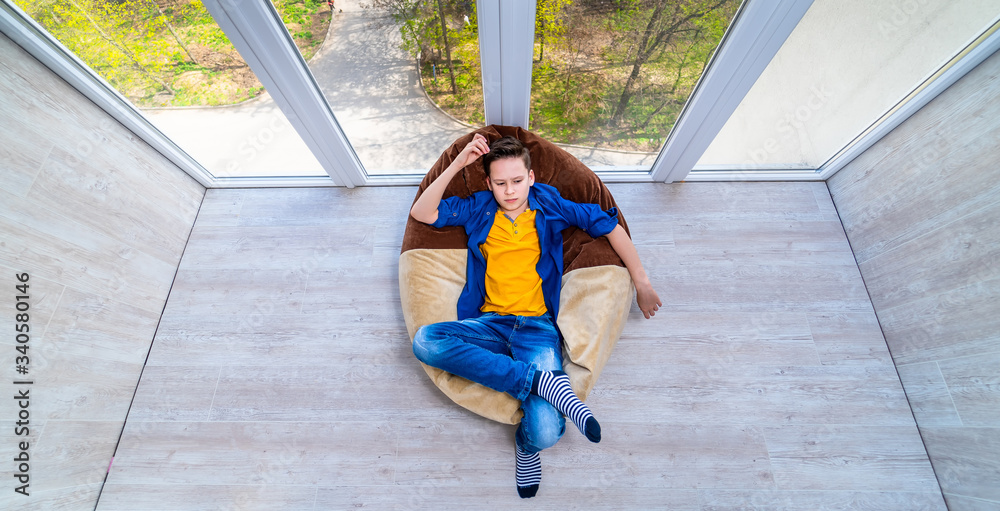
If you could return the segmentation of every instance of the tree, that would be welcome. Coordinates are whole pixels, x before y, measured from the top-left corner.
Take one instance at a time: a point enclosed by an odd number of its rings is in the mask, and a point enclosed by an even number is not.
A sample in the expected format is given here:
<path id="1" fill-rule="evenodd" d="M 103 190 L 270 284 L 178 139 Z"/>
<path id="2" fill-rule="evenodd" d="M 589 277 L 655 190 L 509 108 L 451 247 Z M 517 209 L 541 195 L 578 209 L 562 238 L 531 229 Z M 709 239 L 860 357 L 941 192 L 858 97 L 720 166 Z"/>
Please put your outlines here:
<path id="1" fill-rule="evenodd" d="M 194 56 L 191 53 L 187 46 L 182 40 L 175 30 L 168 17 L 164 13 L 159 4 L 154 0 L 149 0 L 155 8 L 159 14 L 160 18 L 174 39 L 187 55 L 192 62 L 196 64 L 198 63 Z"/>
<path id="2" fill-rule="evenodd" d="M 563 8 L 570 4 L 572 0 L 537 0 L 536 9 L 536 20 L 535 31 L 540 47 L 538 63 L 544 61 L 545 44 L 547 39 L 553 42 L 558 41 L 565 33 L 565 29 L 562 23 L 561 16 Z"/>
<path id="3" fill-rule="evenodd" d="M 635 30 L 625 31 L 621 43 L 627 48 L 626 53 L 631 69 L 608 124 L 620 127 L 626 110 L 636 93 L 643 67 L 653 59 L 660 57 L 682 37 L 696 44 L 706 30 L 698 23 L 718 28 L 717 18 L 724 17 L 736 6 L 736 0 L 650 0 L 635 2 L 621 13 L 626 24 L 633 26 Z M 683 46 L 679 50 L 678 72 L 683 68 L 692 48 Z"/>
<path id="4" fill-rule="evenodd" d="M 456 47 L 468 41 L 475 33 L 475 23 L 469 24 L 469 17 L 475 18 L 474 3 L 467 0 L 369 0 L 363 7 L 386 12 L 394 25 L 398 25 L 402 37 L 404 49 L 408 50 L 421 64 L 427 60 L 438 62 L 442 53 L 449 72 L 452 94 L 458 94 L 458 85 L 452 55 Z"/>
<path id="5" fill-rule="evenodd" d="M 162 27 L 162 18 L 147 2 L 139 0 L 120 0 L 113 2 L 97 0 L 25 0 L 25 11 L 49 30 L 59 40 L 124 94 L 133 98 L 151 96 L 158 90 L 164 90 L 173 95 L 174 91 L 164 77 L 171 63 L 171 50 L 158 34 Z"/>
<path id="6" fill-rule="evenodd" d="M 451 52 L 451 48 L 449 44 L 448 33 L 448 28 L 444 14 L 444 10 L 442 4 L 442 0 L 436 0 L 440 23 L 442 36 L 446 53 L 446 62 L 448 67 L 451 85 L 452 94 L 457 94 L 457 89 L 454 72 L 452 64 Z"/>

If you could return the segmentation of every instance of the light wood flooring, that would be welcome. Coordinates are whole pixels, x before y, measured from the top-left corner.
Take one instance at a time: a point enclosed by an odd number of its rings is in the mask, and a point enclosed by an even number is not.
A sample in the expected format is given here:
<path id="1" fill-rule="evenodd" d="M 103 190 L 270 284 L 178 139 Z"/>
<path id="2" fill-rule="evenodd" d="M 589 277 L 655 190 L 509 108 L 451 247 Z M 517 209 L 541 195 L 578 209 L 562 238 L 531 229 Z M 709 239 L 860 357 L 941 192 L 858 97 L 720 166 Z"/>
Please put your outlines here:
<path id="1" fill-rule="evenodd" d="M 186 249 L 97 509 L 102 510 L 175 509 L 668 509 L 672 510 L 795 509 L 943 510 L 943 500 L 845 234 L 824 183 L 694 183 L 610 185 L 629 223 L 641 257 L 665 305 L 653 320 L 644 320 L 635 305 L 623 335 L 588 403 L 602 423 L 604 441 L 592 445 L 572 427 L 558 445 L 542 453 L 543 481 L 537 498 L 521 502 L 514 489 L 513 427 L 484 420 L 452 403 L 431 383 L 413 357 L 400 310 L 396 267 L 405 218 L 416 188 L 209 190 Z"/>

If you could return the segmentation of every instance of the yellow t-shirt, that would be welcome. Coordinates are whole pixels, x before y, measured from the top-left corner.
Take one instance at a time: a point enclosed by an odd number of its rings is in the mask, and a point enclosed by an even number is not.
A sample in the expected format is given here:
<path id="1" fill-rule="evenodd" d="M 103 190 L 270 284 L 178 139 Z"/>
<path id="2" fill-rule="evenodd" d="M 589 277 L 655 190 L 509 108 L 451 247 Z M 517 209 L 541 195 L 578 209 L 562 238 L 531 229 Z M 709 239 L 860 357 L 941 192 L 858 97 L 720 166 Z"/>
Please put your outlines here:
<path id="1" fill-rule="evenodd" d="M 497 312 L 503 314 L 526 316 L 541 316 L 547 311 L 541 286 L 542 281 L 536 270 L 540 255 L 540 247 L 535 222 L 535 211 L 528 209 L 512 220 L 498 208 L 493 225 L 485 242 L 479 247 L 486 261 L 485 284 L 486 295 L 484 305 L 480 308 L 484 312 Z"/>

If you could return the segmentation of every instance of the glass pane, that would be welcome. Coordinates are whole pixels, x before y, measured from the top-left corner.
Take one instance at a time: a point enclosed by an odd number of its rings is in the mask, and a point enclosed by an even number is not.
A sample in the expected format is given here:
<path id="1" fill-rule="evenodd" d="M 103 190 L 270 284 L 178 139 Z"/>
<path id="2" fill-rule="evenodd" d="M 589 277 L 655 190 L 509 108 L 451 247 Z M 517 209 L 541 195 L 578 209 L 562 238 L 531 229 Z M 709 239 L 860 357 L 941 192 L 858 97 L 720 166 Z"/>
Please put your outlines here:
<path id="1" fill-rule="evenodd" d="M 697 169 L 816 169 L 833 156 L 912 91 L 989 26 L 1000 11 L 1000 5 L 994 0 L 958 0 L 952 1 L 904 0 L 889 2 L 873 2 L 862 0 L 816 0 L 697 164 Z"/>
<path id="2" fill-rule="evenodd" d="M 537 0 L 535 51 L 532 88 L 531 129 L 554 141 L 573 145 L 567 148 L 591 166 L 605 165 L 650 167 L 687 99 L 740 5 L 739 0 Z"/>
<path id="3" fill-rule="evenodd" d="M 483 104 L 475 7 L 473 0 L 372 0 L 368 2 L 336 0 L 328 37 L 318 52 L 309 62 L 310 68 L 368 174 L 424 174 L 448 145 L 483 121 Z"/>
<path id="4" fill-rule="evenodd" d="M 288 176 L 327 175 L 201 3 L 187 0 L 15 0 L 20 7 L 142 111 L 150 121 L 216 176 Z M 329 22 L 329 12 L 314 4 L 312 13 L 303 13 L 308 0 L 286 1 L 278 0 L 279 11 L 293 14 L 297 29 L 296 43 L 307 52 L 317 46 L 311 31 L 324 31 Z"/>

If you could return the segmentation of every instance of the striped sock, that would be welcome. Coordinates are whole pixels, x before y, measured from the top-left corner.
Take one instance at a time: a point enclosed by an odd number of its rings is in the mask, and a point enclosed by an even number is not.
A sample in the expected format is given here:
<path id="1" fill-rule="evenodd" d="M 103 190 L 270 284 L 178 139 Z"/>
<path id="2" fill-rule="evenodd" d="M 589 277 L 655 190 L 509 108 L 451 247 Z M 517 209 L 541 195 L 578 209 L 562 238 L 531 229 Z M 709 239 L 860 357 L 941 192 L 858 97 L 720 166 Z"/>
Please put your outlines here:
<path id="1" fill-rule="evenodd" d="M 556 370 L 554 371 L 537 371 L 532 382 L 532 392 L 546 400 L 562 413 L 571 419 L 581 432 L 592 442 L 600 442 L 601 436 L 600 426 L 588 407 L 576 396 L 572 389 L 569 378 L 563 371 Z"/>
<path id="2" fill-rule="evenodd" d="M 534 497 L 538 490 L 541 478 L 541 465 L 539 453 L 529 453 L 516 446 L 516 481 L 518 494 L 522 498 L 529 498 Z"/>

